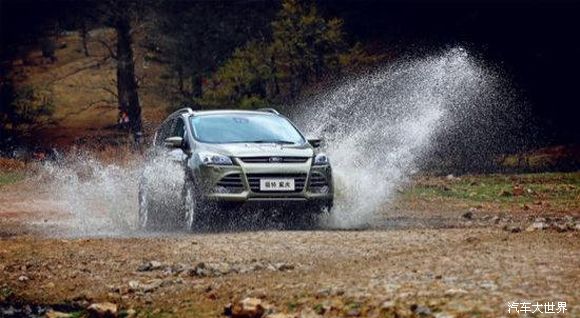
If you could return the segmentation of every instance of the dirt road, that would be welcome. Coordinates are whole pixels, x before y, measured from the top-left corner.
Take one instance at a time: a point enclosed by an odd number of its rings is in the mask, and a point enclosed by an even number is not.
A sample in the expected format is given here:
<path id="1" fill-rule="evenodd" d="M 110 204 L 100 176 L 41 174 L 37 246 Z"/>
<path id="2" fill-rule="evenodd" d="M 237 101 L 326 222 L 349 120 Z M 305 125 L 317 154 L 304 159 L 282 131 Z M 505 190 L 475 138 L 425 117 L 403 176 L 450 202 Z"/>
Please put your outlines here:
<path id="1" fill-rule="evenodd" d="M 378 226 L 363 230 L 338 230 L 324 229 L 308 231 L 263 230 L 197 234 L 178 233 L 149 235 L 136 232 L 127 237 L 122 236 L 99 238 L 58 236 L 58 220 L 68 217 L 58 211 L 58 202 L 51 202 L 49 192 L 40 192 L 31 184 L 3 186 L 0 197 L 0 306 L 4 316 L 26 313 L 26 304 L 41 304 L 41 311 L 49 308 L 81 315 L 89 304 L 108 301 L 116 304 L 121 311 L 139 316 L 224 316 L 224 307 L 247 297 L 259 298 L 271 311 L 306 317 L 326 316 L 433 317 L 494 317 L 509 316 L 507 302 L 553 303 L 566 302 L 566 313 L 561 317 L 580 317 L 580 231 L 574 229 L 577 218 L 540 220 L 541 215 L 521 215 L 517 218 L 497 217 L 498 213 L 467 213 L 439 209 L 434 212 L 385 211 Z M 533 220 L 548 225 L 547 229 L 525 229 Z M 568 222 L 569 228 L 558 228 L 558 222 Z"/>

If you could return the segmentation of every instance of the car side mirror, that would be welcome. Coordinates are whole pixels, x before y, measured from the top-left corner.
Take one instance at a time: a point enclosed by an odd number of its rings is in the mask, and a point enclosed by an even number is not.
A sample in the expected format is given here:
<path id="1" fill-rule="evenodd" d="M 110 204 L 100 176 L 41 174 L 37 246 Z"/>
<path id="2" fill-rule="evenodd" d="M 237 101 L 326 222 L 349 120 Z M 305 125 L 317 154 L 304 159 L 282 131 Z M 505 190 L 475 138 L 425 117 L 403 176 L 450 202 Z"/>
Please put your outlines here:
<path id="1" fill-rule="evenodd" d="M 183 146 L 183 139 L 182 137 L 174 136 L 175 137 L 170 137 L 165 139 L 164 142 L 164 146 L 170 149 L 182 148 Z"/>
<path id="2" fill-rule="evenodd" d="M 308 139 L 308 141 L 312 147 L 317 148 L 321 146 L 322 140 L 318 138 L 310 138 L 312 139 Z"/>

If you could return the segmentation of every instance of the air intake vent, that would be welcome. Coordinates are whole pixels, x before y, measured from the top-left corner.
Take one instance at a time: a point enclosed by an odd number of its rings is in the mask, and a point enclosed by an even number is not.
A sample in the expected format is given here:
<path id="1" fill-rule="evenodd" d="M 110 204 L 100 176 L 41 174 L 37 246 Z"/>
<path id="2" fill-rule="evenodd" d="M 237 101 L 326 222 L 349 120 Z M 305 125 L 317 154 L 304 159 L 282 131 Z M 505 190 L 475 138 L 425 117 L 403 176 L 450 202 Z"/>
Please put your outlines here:
<path id="1" fill-rule="evenodd" d="M 240 174 L 231 174 L 225 176 L 217 182 L 217 186 L 219 187 L 223 187 L 229 190 L 233 193 L 236 192 L 242 192 L 244 187 L 243 184 L 242 179 Z"/>
<path id="2" fill-rule="evenodd" d="M 325 176 L 319 173 L 313 173 L 310 178 L 309 182 L 309 186 L 311 189 L 314 188 L 320 188 L 324 186 L 328 186 L 328 182 Z"/>
<path id="3" fill-rule="evenodd" d="M 310 157 L 241 157 L 243 158 L 239 158 L 242 162 L 247 163 L 302 163 L 306 162 L 309 158 Z"/>

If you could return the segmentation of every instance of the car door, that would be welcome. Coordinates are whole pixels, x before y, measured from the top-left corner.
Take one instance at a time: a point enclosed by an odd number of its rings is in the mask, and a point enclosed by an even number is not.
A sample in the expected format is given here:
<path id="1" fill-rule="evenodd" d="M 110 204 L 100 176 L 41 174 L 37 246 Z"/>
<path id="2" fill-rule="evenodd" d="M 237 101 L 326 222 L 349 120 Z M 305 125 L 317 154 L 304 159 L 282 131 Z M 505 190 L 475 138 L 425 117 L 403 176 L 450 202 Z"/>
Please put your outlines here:
<path id="1" fill-rule="evenodd" d="M 181 117 L 176 117 L 172 123 L 171 132 L 168 137 L 182 137 L 185 143 L 183 148 L 178 148 L 168 149 L 168 155 L 171 160 L 177 162 L 181 163 L 185 163 L 187 156 L 185 150 L 187 146 L 185 133 L 186 129 L 184 119 Z"/>
<path id="2" fill-rule="evenodd" d="M 158 129 L 156 133 L 154 143 L 154 147 L 160 149 L 164 149 L 164 140 L 169 137 L 172 131 L 172 127 L 174 122 L 174 119 L 168 119 L 162 123 Z"/>

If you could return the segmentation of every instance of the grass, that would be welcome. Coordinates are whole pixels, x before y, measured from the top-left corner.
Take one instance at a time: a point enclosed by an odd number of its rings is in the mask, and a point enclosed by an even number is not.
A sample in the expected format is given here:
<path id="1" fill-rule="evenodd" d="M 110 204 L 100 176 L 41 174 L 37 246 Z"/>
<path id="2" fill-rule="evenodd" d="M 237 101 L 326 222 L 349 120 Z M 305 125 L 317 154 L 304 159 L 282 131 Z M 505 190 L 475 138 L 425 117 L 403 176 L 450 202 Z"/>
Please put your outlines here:
<path id="1" fill-rule="evenodd" d="M 16 66 L 11 74 L 17 85 L 28 85 L 45 89 L 51 92 L 56 110 L 50 120 L 51 124 L 45 125 L 38 136 L 51 145 L 68 146 L 81 137 L 91 142 L 94 136 L 106 139 L 116 139 L 115 130 L 110 129 L 117 121 L 118 110 L 115 94 L 116 89 L 115 78 L 115 60 L 107 58 L 108 52 L 99 40 L 114 44 L 114 31 L 110 29 L 100 29 L 93 32 L 89 46 L 90 56 L 86 57 L 81 49 L 81 40 L 77 33 L 59 37 L 59 47 L 56 51 L 57 62 L 49 63 L 43 60 L 40 50 L 33 50 L 27 53 L 30 63 Z M 135 43 L 135 64 L 137 75 L 140 81 L 140 101 L 143 108 L 144 128 L 146 133 L 166 116 L 167 108 L 172 102 L 165 91 L 171 80 L 161 80 L 161 75 L 167 73 L 164 65 L 144 60 L 145 51 L 138 43 L 144 38 L 144 34 L 136 34 Z"/>
<path id="2" fill-rule="evenodd" d="M 7 172 L 0 171 L 0 186 L 12 184 L 21 181 L 25 178 L 25 173 L 23 172 L 15 172 L 11 171 Z"/>
<path id="3" fill-rule="evenodd" d="M 540 206 L 545 209 L 556 210 L 580 210 L 580 172 L 572 173 L 545 173 L 510 175 L 499 174 L 485 175 L 470 175 L 457 178 L 442 178 L 426 177 L 417 179 L 415 183 L 403 192 L 403 202 L 420 202 L 431 203 L 435 202 L 448 203 L 460 207 L 476 207 L 480 208 L 491 207 L 510 209 L 528 209 L 535 206 Z"/>

